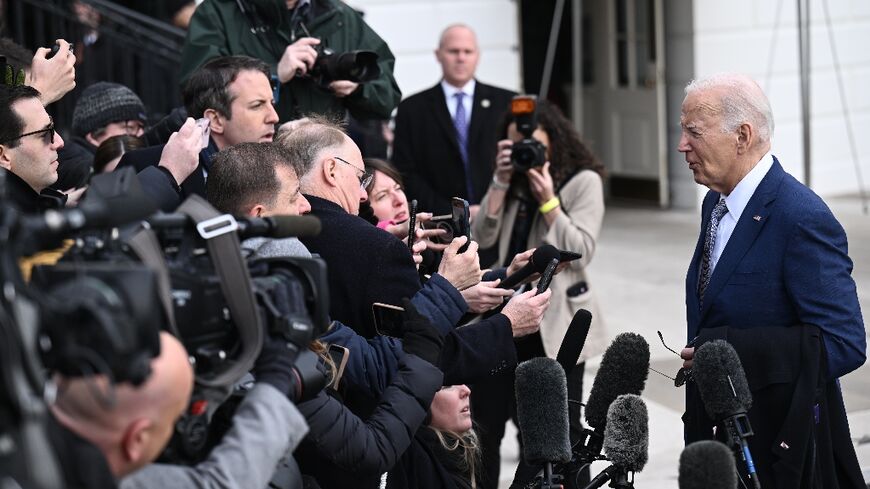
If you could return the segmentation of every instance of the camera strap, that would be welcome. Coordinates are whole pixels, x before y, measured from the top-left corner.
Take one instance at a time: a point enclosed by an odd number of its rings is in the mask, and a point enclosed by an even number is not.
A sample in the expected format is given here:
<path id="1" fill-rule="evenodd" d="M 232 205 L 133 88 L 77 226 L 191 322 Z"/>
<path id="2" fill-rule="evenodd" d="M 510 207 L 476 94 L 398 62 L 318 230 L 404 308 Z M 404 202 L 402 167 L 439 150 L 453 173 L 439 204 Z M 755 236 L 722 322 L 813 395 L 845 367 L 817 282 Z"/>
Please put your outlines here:
<path id="1" fill-rule="evenodd" d="M 239 333 L 242 349 L 238 360 L 226 371 L 207 378 L 197 378 L 198 383 L 207 387 L 223 388 L 234 384 L 251 370 L 263 344 L 265 330 L 261 326 L 248 268 L 242 253 L 237 233 L 237 222 L 230 216 L 219 213 L 204 199 L 197 195 L 191 195 L 176 210 L 190 217 L 197 225 L 197 229 L 206 242 L 215 269 L 220 278 L 221 289 Z"/>
<path id="2" fill-rule="evenodd" d="M 170 274 L 159 242 L 154 232 L 150 228 L 140 227 L 126 242 L 140 260 L 154 272 L 156 277 L 159 298 L 165 312 L 169 330 L 175 337 L 180 338 L 180 333 L 177 327 L 171 296 L 171 287 Z"/>

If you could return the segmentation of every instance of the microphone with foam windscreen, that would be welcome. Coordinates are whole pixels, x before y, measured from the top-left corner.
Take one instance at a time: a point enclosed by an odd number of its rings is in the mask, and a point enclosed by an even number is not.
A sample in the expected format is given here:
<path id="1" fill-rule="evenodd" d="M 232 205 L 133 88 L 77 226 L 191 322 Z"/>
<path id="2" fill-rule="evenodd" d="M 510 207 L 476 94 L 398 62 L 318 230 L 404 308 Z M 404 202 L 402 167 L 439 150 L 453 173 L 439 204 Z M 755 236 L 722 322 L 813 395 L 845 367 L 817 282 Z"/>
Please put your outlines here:
<path id="1" fill-rule="evenodd" d="M 741 362 L 734 348 L 724 340 L 715 340 L 699 346 L 695 351 L 692 372 L 693 378 L 707 413 L 711 418 L 725 427 L 730 443 L 737 451 L 746 465 L 748 475 L 753 485 L 757 489 L 761 487 L 748 444 L 748 438 L 754 434 L 746 413 L 752 405 L 752 397 Z"/>
<path id="2" fill-rule="evenodd" d="M 604 433 L 603 449 L 611 465 L 604 470 L 587 485 L 584 489 L 594 489 L 600 487 L 608 481 L 612 481 L 609 487 L 626 488 L 633 488 L 633 473 L 641 471 L 648 461 L 649 434 L 648 429 L 648 413 L 645 403 L 639 396 L 632 394 L 618 396 L 608 408 L 606 427 Z"/>
<path id="3" fill-rule="evenodd" d="M 734 457 L 730 449 L 722 443 L 714 440 L 703 440 L 688 445 L 681 454 L 679 461 L 679 474 L 678 479 L 679 489 L 733 489 L 738 487 L 738 481 Z"/>
<path id="4" fill-rule="evenodd" d="M 599 369 L 594 381 L 585 409 L 585 418 L 588 424 L 594 431 L 586 430 L 587 436 L 580 451 L 585 463 L 596 459 L 600 452 L 603 434 L 607 421 L 607 412 L 610 405 L 618 396 L 625 394 L 640 395 L 644 388 L 648 373 L 650 353 L 648 344 L 642 336 L 634 333 L 623 333 L 618 335 L 604 353 Z"/>
<path id="5" fill-rule="evenodd" d="M 546 488 L 560 487 L 556 480 L 560 478 L 553 475 L 552 464 L 568 462 L 572 457 L 569 435 L 567 385 L 564 370 L 554 359 L 539 357 L 521 363 L 516 369 L 515 380 L 517 408 L 517 418 L 523 442 L 523 460 L 531 465 L 544 465 L 544 479 L 539 487 Z"/>
<path id="6" fill-rule="evenodd" d="M 498 288 L 511 289 L 515 287 L 535 273 L 543 273 L 552 260 L 560 258 L 560 253 L 558 249 L 553 246 L 548 244 L 544 244 L 535 249 L 529 262 L 519 270 L 507 277 L 499 283 Z"/>
<path id="7" fill-rule="evenodd" d="M 590 312 L 584 309 L 580 309 L 575 314 L 567 330 L 556 356 L 556 360 L 563 368 L 567 377 L 576 365 L 585 344 L 591 326 L 592 316 Z"/>

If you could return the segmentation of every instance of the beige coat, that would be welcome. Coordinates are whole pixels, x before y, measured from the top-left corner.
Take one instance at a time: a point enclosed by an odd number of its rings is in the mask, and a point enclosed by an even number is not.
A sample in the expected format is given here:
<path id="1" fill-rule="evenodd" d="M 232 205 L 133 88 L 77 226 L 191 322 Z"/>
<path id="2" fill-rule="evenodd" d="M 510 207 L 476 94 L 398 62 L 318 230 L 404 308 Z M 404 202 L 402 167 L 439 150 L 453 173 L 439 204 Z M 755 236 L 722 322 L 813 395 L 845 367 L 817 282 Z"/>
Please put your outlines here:
<path id="1" fill-rule="evenodd" d="M 571 263 L 568 268 L 553 278 L 550 287 L 552 291 L 551 305 L 545 314 L 540 331 L 546 355 L 554 359 L 575 312 L 581 308 L 589 310 L 593 314 L 592 326 L 581 356 L 582 361 L 601 354 L 607 345 L 607 336 L 602 319 L 586 269 L 593 257 L 604 214 L 603 185 L 600 176 L 592 170 L 583 170 L 572 177 L 558 193 L 562 211 L 549 228 L 542 215 L 538 214 L 533 221 L 526 249 L 548 243 L 559 249 L 581 253 L 582 258 Z M 476 219 L 472 224 L 472 235 L 482 249 L 498 243 L 499 263 L 505 262 L 511 232 L 518 210 L 518 201 L 508 198 L 500 214 Z M 567 298 L 566 289 L 581 281 L 586 281 L 590 290 L 576 297 Z M 481 201 L 481 215 L 485 215 L 491 188 Z"/>

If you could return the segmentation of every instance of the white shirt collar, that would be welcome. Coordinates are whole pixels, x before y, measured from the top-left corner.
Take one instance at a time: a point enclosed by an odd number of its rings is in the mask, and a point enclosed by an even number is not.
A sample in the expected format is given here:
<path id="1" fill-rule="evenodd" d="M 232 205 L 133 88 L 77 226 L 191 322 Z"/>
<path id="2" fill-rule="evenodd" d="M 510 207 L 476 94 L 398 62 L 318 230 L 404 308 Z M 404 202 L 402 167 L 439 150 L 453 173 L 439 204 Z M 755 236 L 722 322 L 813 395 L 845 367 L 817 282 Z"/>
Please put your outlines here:
<path id="1" fill-rule="evenodd" d="M 755 166 L 735 187 L 729 195 L 725 196 L 725 199 L 728 211 L 735 221 L 739 221 L 740 217 L 746 206 L 764 177 L 773 165 L 773 158 L 771 152 L 766 152 Z"/>
<path id="2" fill-rule="evenodd" d="M 445 80 L 442 79 L 441 86 L 447 100 L 451 100 L 456 93 L 461 92 L 468 96 L 469 98 L 473 98 L 475 86 L 476 86 L 476 80 L 472 78 L 462 88 L 458 88 L 450 84 Z"/>

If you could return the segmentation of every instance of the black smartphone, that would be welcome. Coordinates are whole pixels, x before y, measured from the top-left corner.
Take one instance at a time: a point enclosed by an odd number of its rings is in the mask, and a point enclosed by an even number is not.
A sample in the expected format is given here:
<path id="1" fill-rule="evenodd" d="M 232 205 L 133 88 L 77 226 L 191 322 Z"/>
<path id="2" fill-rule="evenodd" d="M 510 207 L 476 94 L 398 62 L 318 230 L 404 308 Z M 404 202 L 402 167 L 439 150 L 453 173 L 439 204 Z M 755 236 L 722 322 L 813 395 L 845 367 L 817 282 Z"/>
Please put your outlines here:
<path id="1" fill-rule="evenodd" d="M 46 59 L 50 59 L 58 53 L 60 49 L 60 47 L 59 43 L 55 43 L 52 47 L 50 51 L 46 56 Z M 73 51 L 74 49 L 74 43 L 69 43 L 69 51 Z"/>
<path id="2" fill-rule="evenodd" d="M 458 251 L 463 254 L 467 249 L 471 241 L 470 214 L 470 207 L 467 200 L 457 197 L 452 197 L 452 219 L 454 231 L 454 237 L 467 236 L 467 243 Z"/>
<path id="3" fill-rule="evenodd" d="M 561 262 L 567 262 L 576 260 L 581 258 L 582 254 L 570 251 L 559 250 L 560 255 L 559 260 Z"/>
<path id="4" fill-rule="evenodd" d="M 417 200 L 413 199 L 410 203 L 409 216 L 409 232 L 407 241 L 409 249 L 411 249 L 413 254 L 413 247 L 415 243 L 416 237 L 415 230 L 416 224 L 417 204 Z"/>
<path id="5" fill-rule="evenodd" d="M 537 285 L 537 290 L 536 295 L 542 293 L 547 290 L 549 286 L 560 260 L 554 257 L 547 266 L 542 275 Z"/>
<path id="6" fill-rule="evenodd" d="M 372 310 L 376 332 L 383 336 L 402 337 L 404 319 L 403 317 L 404 309 L 401 307 L 377 302 L 372 304 Z"/>

